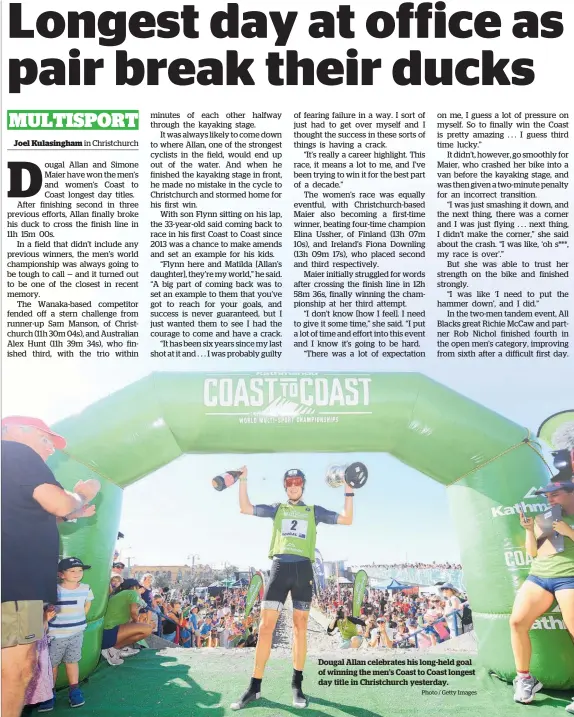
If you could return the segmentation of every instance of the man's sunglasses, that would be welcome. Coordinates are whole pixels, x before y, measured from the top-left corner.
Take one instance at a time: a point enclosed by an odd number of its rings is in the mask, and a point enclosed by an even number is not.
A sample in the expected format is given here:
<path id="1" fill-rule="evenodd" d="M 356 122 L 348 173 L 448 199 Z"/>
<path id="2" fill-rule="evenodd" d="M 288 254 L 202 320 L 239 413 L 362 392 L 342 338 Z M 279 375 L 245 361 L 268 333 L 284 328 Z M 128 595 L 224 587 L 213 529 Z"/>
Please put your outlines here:
<path id="1" fill-rule="evenodd" d="M 296 477 L 289 477 L 285 479 L 285 486 L 286 488 L 293 487 L 299 487 L 303 485 L 303 478 L 299 476 L 294 476 Z"/>

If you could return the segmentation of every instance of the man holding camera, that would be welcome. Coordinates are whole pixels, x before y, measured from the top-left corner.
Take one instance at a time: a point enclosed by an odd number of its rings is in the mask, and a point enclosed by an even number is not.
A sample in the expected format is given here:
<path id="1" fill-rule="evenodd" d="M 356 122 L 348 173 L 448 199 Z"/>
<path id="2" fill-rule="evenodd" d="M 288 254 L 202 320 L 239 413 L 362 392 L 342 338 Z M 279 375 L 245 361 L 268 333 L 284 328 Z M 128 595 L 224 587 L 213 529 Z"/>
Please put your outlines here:
<path id="1" fill-rule="evenodd" d="M 389 634 L 390 627 L 386 617 L 381 615 L 376 619 L 377 627 L 372 630 L 369 636 L 369 640 L 368 644 L 370 647 L 393 648 L 393 641 Z M 394 636 L 394 631 L 392 633 Z"/>
<path id="2" fill-rule="evenodd" d="M 315 560 L 316 527 L 318 523 L 351 525 L 353 518 L 353 491 L 345 482 L 345 501 L 343 511 L 339 514 L 317 506 L 308 506 L 302 500 L 306 479 L 304 473 L 298 469 L 291 469 L 284 474 L 283 483 L 287 496 L 287 502 L 270 505 L 252 505 L 247 495 L 247 468 L 243 466 L 239 480 L 240 513 L 273 519 L 273 531 L 269 555 L 273 561 L 269 583 L 266 588 L 261 607 L 261 617 L 253 675 L 249 687 L 239 700 L 230 706 L 236 711 L 261 697 L 261 684 L 266 664 L 270 655 L 273 634 L 280 612 L 290 592 L 293 604 L 293 667 L 292 686 L 294 707 L 305 708 L 309 702 L 302 691 L 303 670 L 306 658 L 307 644 L 307 628 L 313 588 L 313 573 L 312 564 Z"/>
<path id="3" fill-rule="evenodd" d="M 363 620 L 349 615 L 344 607 L 339 607 L 336 613 L 332 616 L 333 618 L 327 629 L 327 634 L 331 636 L 337 628 L 341 637 L 339 648 L 346 649 L 352 648 L 356 649 L 360 647 L 363 641 L 363 635 L 359 634 L 358 626 L 365 628 L 367 623 Z"/>

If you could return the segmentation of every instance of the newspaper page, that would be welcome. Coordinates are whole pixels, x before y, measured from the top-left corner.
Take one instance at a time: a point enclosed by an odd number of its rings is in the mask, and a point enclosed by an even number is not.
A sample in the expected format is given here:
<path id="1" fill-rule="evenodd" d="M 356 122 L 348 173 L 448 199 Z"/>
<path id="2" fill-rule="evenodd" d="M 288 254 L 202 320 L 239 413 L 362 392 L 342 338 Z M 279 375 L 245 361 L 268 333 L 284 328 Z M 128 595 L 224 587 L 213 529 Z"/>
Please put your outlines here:
<path id="1" fill-rule="evenodd" d="M 543 716 L 574 710 L 574 416 L 572 383 L 571 88 L 573 9 L 568 1 L 305 2 L 89 3 L 3 2 L 2 601 L 2 710 L 10 717 L 32 704 L 43 712 L 81 706 L 87 714 L 227 715 L 244 707 L 269 717 L 306 707 L 321 715 L 507 714 L 533 701 Z"/>

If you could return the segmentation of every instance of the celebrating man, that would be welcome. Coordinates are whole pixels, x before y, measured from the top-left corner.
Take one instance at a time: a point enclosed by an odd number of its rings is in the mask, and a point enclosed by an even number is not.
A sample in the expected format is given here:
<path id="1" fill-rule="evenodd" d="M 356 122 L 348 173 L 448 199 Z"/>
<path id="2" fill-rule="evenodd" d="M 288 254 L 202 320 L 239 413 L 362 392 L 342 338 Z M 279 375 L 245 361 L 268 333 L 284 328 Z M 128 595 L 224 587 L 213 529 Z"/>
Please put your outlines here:
<path id="1" fill-rule="evenodd" d="M 238 702 L 231 704 L 232 709 L 240 709 L 261 696 L 261 684 L 266 664 L 270 654 L 273 634 L 280 612 L 290 592 L 293 604 L 293 626 L 294 630 L 292 687 L 293 693 L 293 706 L 303 708 L 307 707 L 307 700 L 302 691 L 303 670 L 306 658 L 307 640 L 307 627 L 313 587 L 313 564 L 315 557 L 316 527 L 318 523 L 351 525 L 353 517 L 353 492 L 345 482 L 345 501 L 343 513 L 338 514 L 318 506 L 307 506 L 302 500 L 306 480 L 303 472 L 298 469 L 287 470 L 282 481 L 287 494 L 287 502 L 270 505 L 251 505 L 247 492 L 247 468 L 243 466 L 240 477 L 239 496 L 241 513 L 270 518 L 274 521 L 269 556 L 273 561 L 269 583 L 266 588 L 261 607 L 261 617 L 254 669 L 250 685 Z"/>

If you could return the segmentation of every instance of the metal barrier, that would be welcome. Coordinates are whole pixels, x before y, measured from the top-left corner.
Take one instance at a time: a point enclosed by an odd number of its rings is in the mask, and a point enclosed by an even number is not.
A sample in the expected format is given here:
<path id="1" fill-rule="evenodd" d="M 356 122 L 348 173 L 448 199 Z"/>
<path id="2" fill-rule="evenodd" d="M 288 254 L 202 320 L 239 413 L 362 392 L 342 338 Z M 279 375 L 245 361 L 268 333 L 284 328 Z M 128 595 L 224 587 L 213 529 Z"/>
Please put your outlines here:
<path id="1" fill-rule="evenodd" d="M 158 631 L 157 633 L 158 637 L 163 637 L 163 624 L 162 624 L 164 620 L 173 624 L 176 625 L 176 641 L 179 646 L 180 629 L 187 629 L 176 622 L 158 610 L 153 609 L 148 607 L 146 611 L 156 614 L 158 618 Z M 190 634 L 189 640 L 193 646 L 193 639 L 194 635 L 192 631 L 188 630 Z"/>
<path id="2" fill-rule="evenodd" d="M 393 648 L 410 641 L 414 636 L 415 642 L 415 648 L 418 648 L 418 640 L 417 636 L 440 622 L 446 622 L 448 617 L 453 615 L 461 617 L 461 630 L 459 631 L 458 621 L 455 616 L 454 623 L 454 627 L 455 637 L 463 633 L 462 619 L 463 609 L 459 609 L 442 616 L 428 625 L 415 631 L 402 639 L 397 641 L 393 641 Z M 462 603 L 462 608 L 468 606 L 468 602 Z"/>
<path id="3" fill-rule="evenodd" d="M 177 631 L 176 640 L 179 645 L 179 632 L 182 627 L 190 632 L 190 638 L 191 646 L 195 647 L 194 637 L 195 637 L 194 631 L 190 628 L 186 628 L 180 625 L 176 622 L 162 613 L 163 612 L 148 607 L 148 612 L 152 612 L 158 616 L 158 636 L 162 638 L 162 633 L 163 629 L 162 622 L 164 620 L 176 625 Z M 236 635 L 230 642 L 232 647 L 236 647 L 238 642 L 247 635 L 244 632 L 243 635 Z"/>

